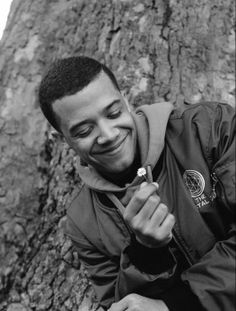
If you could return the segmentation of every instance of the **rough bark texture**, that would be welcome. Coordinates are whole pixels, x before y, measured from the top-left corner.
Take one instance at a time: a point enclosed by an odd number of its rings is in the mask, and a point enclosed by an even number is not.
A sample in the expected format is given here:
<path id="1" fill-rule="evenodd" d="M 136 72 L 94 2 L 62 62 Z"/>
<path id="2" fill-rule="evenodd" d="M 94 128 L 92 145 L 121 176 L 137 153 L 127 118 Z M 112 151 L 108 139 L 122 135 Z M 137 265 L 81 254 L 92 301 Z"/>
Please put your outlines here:
<path id="1" fill-rule="evenodd" d="M 89 282 L 69 241 L 64 237 L 62 228 L 65 220 L 65 208 L 71 197 L 72 193 L 78 190 L 80 182 L 76 169 L 76 158 L 73 152 L 62 142 L 56 140 L 50 136 L 50 129 L 40 112 L 37 99 L 37 88 L 45 67 L 55 58 L 82 54 L 94 57 L 104 62 L 116 72 L 121 87 L 125 89 L 132 104 L 137 105 L 176 98 L 179 93 L 192 103 L 202 100 L 222 100 L 234 105 L 234 52 L 235 40 L 233 27 L 234 21 L 234 0 L 228 0 L 181 0 L 67 0 L 13 0 L 6 29 L 0 44 L 0 203 L 0 310 L 14 311 L 39 310 L 96 310 L 97 306 Z"/>

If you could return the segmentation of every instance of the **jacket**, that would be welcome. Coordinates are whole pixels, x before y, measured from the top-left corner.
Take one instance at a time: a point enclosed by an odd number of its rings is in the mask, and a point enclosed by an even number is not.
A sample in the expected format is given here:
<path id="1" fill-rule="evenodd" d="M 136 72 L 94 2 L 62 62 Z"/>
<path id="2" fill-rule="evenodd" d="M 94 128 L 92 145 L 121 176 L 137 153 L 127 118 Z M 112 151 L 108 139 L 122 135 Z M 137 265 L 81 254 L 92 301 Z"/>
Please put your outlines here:
<path id="1" fill-rule="evenodd" d="M 123 189 L 104 180 L 93 168 L 80 167 L 80 175 L 84 182 L 78 194 L 72 202 L 67 212 L 67 226 L 66 233 L 72 240 L 78 251 L 81 260 L 88 271 L 96 293 L 101 305 L 106 308 L 112 303 L 133 292 L 149 297 L 159 299 L 165 296 L 179 279 L 187 285 L 198 299 L 203 309 L 211 311 L 234 310 L 235 278 L 235 184 L 235 112 L 228 104 L 208 103 L 190 105 L 186 103 L 173 111 L 171 106 L 165 103 L 139 107 L 134 115 L 143 166 L 151 165 L 154 179 L 159 183 L 159 195 L 176 219 L 173 235 L 173 244 L 161 251 L 146 249 L 136 245 L 131 231 L 124 221 L 120 212 L 120 205 L 125 208 L 133 192 L 143 180 L 137 177 Z M 138 249 L 146 255 L 146 262 L 140 265 Z M 161 171 L 156 170 L 159 161 L 162 161 Z M 186 264 L 179 265 L 181 255 Z"/>

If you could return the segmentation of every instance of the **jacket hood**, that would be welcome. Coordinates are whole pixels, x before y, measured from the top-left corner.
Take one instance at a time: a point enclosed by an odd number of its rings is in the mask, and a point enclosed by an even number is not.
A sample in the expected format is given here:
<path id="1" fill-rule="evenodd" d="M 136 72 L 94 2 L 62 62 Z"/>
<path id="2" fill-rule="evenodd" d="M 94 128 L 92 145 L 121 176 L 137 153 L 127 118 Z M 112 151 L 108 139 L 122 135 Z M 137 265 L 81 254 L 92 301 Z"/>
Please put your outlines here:
<path id="1" fill-rule="evenodd" d="M 144 105 L 140 107 L 133 113 L 132 113 L 137 131 L 137 135 L 139 146 L 142 167 L 151 166 L 152 170 L 154 168 L 163 150 L 165 137 L 166 127 L 171 113 L 173 109 L 173 105 L 167 102 L 162 103 L 158 103 L 151 105 Z M 91 189 L 101 192 L 116 192 L 125 191 L 129 187 L 133 187 L 139 185 L 144 179 L 136 176 L 132 182 L 124 187 L 116 185 L 102 177 L 92 166 L 83 166 L 79 163 L 78 171 L 83 182 Z"/>

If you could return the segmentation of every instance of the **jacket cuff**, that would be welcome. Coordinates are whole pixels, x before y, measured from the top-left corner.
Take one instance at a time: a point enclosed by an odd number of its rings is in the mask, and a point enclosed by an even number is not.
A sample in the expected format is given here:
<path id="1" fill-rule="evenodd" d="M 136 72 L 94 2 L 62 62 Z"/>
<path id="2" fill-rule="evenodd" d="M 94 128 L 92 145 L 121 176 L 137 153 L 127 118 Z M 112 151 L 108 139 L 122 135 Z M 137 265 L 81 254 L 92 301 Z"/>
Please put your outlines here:
<path id="1" fill-rule="evenodd" d="M 159 248 L 150 248 L 143 245 L 136 240 L 135 237 L 132 237 L 130 245 L 127 247 L 125 251 L 133 265 L 134 265 L 142 272 L 150 274 L 158 274 L 167 271 L 172 268 L 175 264 L 175 260 L 168 246 L 164 246 Z"/>
<path id="2" fill-rule="evenodd" d="M 205 311 L 205 310 L 200 303 L 196 295 L 194 295 L 189 286 L 184 283 L 184 282 L 180 281 L 176 284 L 165 293 L 161 295 L 161 299 L 164 301 L 170 311 Z"/>

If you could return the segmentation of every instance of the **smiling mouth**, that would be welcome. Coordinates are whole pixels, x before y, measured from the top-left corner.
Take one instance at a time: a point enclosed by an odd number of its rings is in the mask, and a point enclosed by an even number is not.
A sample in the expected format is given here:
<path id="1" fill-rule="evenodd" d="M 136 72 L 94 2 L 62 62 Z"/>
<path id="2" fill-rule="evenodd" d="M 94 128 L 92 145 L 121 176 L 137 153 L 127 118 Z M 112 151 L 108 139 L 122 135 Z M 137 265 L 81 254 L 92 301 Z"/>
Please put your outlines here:
<path id="1" fill-rule="evenodd" d="M 114 145 L 109 147 L 110 148 L 102 149 L 99 151 L 93 153 L 97 155 L 114 154 L 118 151 L 120 146 L 123 144 L 126 139 L 128 135 L 126 135 L 123 139 Z"/>

